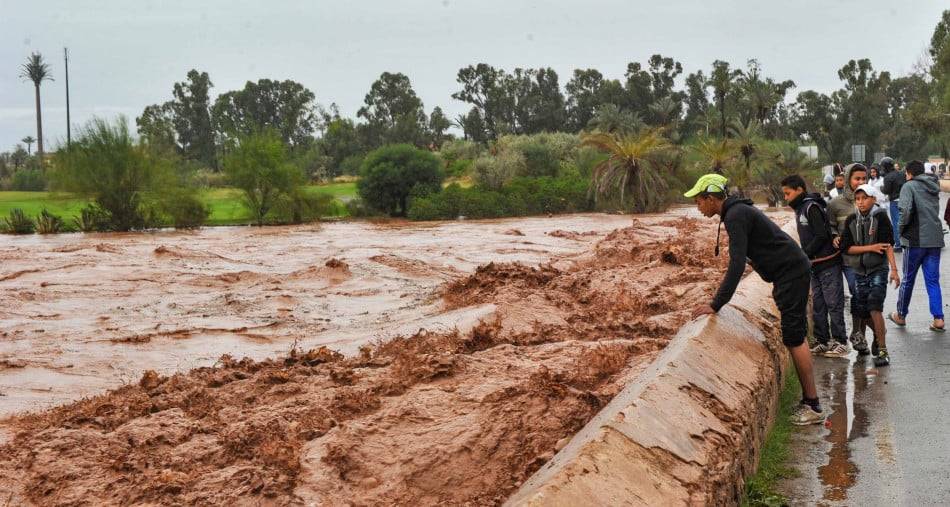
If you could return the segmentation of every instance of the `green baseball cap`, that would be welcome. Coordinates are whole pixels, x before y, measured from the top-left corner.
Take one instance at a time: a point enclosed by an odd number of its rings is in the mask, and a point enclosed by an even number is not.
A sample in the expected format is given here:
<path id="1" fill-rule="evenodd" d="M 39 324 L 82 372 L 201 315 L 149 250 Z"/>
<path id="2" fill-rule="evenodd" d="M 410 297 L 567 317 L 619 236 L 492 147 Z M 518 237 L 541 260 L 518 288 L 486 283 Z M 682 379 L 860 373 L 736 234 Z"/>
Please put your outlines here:
<path id="1" fill-rule="evenodd" d="M 726 191 L 727 182 L 727 178 L 720 174 L 710 173 L 700 177 L 692 188 L 683 195 L 686 197 L 691 198 L 703 192 L 717 193 Z"/>

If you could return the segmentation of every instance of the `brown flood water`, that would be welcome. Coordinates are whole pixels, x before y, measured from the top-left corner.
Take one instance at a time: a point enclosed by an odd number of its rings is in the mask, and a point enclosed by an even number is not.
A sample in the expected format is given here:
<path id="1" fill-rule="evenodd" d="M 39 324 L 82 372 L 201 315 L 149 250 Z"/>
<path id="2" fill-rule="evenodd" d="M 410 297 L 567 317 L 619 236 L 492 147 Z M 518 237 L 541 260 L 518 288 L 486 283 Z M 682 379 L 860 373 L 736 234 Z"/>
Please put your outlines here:
<path id="1" fill-rule="evenodd" d="M 492 303 L 445 312 L 434 290 L 443 283 L 461 276 L 488 262 L 521 262 L 532 265 L 586 251 L 607 232 L 631 224 L 631 216 L 589 214 L 553 217 L 415 224 L 329 223 L 317 226 L 208 228 L 195 232 L 174 232 L 3 237 L 0 247 L 0 416 L 42 409 L 137 381 L 146 369 L 168 374 L 214 364 L 222 354 L 259 359 L 287 353 L 295 342 L 303 350 L 325 345 L 350 355 L 367 342 L 425 329 L 469 328 L 495 308 Z M 684 208 L 676 212 L 683 215 L 695 213 Z M 591 235 L 559 234 L 557 230 Z"/>

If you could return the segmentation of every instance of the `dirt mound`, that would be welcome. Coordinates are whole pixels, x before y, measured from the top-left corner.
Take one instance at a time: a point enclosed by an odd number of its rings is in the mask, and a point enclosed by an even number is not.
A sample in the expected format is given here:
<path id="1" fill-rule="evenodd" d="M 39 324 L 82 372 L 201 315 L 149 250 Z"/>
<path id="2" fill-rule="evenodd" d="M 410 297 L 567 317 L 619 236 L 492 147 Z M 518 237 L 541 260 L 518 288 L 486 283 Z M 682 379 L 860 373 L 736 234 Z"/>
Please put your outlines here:
<path id="1" fill-rule="evenodd" d="M 505 235 L 518 236 L 525 236 L 525 234 L 521 231 L 517 229 L 509 229 L 502 233 Z"/>
<path id="2" fill-rule="evenodd" d="M 313 266 L 300 270 L 294 272 L 288 275 L 288 279 L 295 280 L 322 280 L 334 285 L 346 281 L 352 277 L 352 273 L 347 263 L 334 257 L 325 262 L 323 266 Z"/>
<path id="3" fill-rule="evenodd" d="M 453 268 L 445 266 L 440 266 L 415 259 L 407 258 L 395 255 L 383 254 L 385 255 L 376 255 L 369 258 L 372 261 L 391 268 L 405 275 L 412 277 L 428 278 L 429 277 L 439 277 L 444 278 L 458 274 L 457 270 Z"/>

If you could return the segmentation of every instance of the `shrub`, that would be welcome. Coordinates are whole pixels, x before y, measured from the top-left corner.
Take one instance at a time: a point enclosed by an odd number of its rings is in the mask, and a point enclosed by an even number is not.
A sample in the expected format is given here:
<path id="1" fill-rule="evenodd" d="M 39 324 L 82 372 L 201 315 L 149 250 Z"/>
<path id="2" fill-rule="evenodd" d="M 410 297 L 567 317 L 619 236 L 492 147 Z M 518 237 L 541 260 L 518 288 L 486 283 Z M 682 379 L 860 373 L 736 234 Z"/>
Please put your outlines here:
<path id="1" fill-rule="evenodd" d="M 383 146 L 368 154 L 361 167 L 361 178 L 357 184 L 359 195 L 367 204 L 392 216 L 405 216 L 408 211 L 408 203 L 410 196 L 421 197 L 440 190 L 444 176 L 438 158 L 431 153 L 405 144 Z"/>
<path id="2" fill-rule="evenodd" d="M 223 172 L 218 172 L 203 168 L 197 170 L 192 174 L 191 178 L 193 185 L 199 188 L 223 188 L 228 186 L 228 176 Z"/>
<path id="3" fill-rule="evenodd" d="M 366 204 L 362 199 L 357 197 L 350 200 L 345 203 L 345 208 L 348 215 L 355 218 L 359 218 L 372 217 L 382 215 L 379 211 L 374 209 Z"/>
<path id="4" fill-rule="evenodd" d="M 13 208 L 10 212 L 8 217 L 4 218 L 0 222 L 0 227 L 5 233 L 12 234 L 32 234 L 35 230 L 35 224 L 32 218 L 26 215 L 21 208 Z"/>
<path id="5" fill-rule="evenodd" d="M 450 140 L 443 143 L 439 151 L 440 156 L 445 162 L 447 166 L 451 166 L 456 162 L 463 160 L 473 160 L 477 158 L 483 150 L 481 146 L 474 142 L 466 140 Z"/>
<path id="6" fill-rule="evenodd" d="M 89 232 L 104 231 L 108 230 L 110 219 L 107 212 L 101 208 L 95 205 L 88 205 L 80 210 L 80 214 L 74 218 L 74 223 L 77 229 L 82 232 Z"/>
<path id="7" fill-rule="evenodd" d="M 482 157 L 476 160 L 473 165 L 476 181 L 483 187 L 490 190 L 499 190 L 509 181 L 513 178 L 525 173 L 525 160 L 524 155 L 519 152 L 511 151 L 504 151 L 493 157 Z"/>
<path id="8" fill-rule="evenodd" d="M 298 167 L 289 162 L 286 147 L 276 133 L 268 131 L 243 138 L 240 143 L 224 161 L 224 167 L 232 184 L 242 191 L 245 203 L 251 211 L 258 225 L 264 225 L 266 215 L 282 200 L 296 194 L 304 183 L 304 175 Z"/>
<path id="9" fill-rule="evenodd" d="M 19 191 L 41 191 L 46 189 L 46 179 L 42 171 L 38 169 L 21 169 L 13 173 L 10 186 L 12 190 Z"/>
<path id="10" fill-rule="evenodd" d="M 184 189 L 178 189 L 166 197 L 159 205 L 159 212 L 169 218 L 175 229 L 189 229 L 199 227 L 205 223 L 211 212 L 209 206 L 204 203 L 196 192 Z"/>
<path id="11" fill-rule="evenodd" d="M 459 159 L 447 165 L 445 172 L 448 177 L 460 177 L 466 174 L 473 165 L 473 161 L 468 159 Z"/>
<path id="12" fill-rule="evenodd" d="M 442 192 L 425 197 L 412 200 L 408 217 L 413 220 L 453 219 L 462 216 L 473 218 L 493 218 L 507 216 L 518 216 L 538 214 L 586 211 L 591 209 L 591 204 L 587 198 L 587 180 L 578 176 L 566 176 L 557 178 L 515 178 L 499 191 L 479 187 L 463 188 L 456 184 L 446 187 Z"/>
<path id="13" fill-rule="evenodd" d="M 36 231 L 41 234 L 53 234 L 61 232 L 64 230 L 64 221 L 58 216 L 52 214 L 45 209 L 43 209 L 36 219 Z"/>
<path id="14" fill-rule="evenodd" d="M 556 176 L 560 165 L 557 157 L 552 147 L 539 143 L 530 143 L 523 146 L 521 152 L 525 160 L 524 172 L 521 175 L 531 177 Z"/>
<path id="15" fill-rule="evenodd" d="M 291 194 L 281 196 L 273 212 L 278 221 L 282 223 L 300 223 L 316 221 L 325 216 L 332 215 L 334 198 L 330 195 L 324 194 L 307 194 L 302 188 Z"/>
<path id="16" fill-rule="evenodd" d="M 345 158 L 340 162 L 339 173 L 345 175 L 358 175 L 365 156 L 359 155 L 353 155 Z"/>
<path id="17" fill-rule="evenodd" d="M 173 162 L 158 150 L 151 150 L 146 146 L 135 143 L 129 132 L 125 119 L 121 117 L 113 124 L 101 119 L 94 119 L 83 128 L 68 149 L 60 151 L 51 177 L 56 186 L 68 191 L 91 196 L 97 205 L 108 212 L 110 230 L 124 231 L 147 227 L 149 220 L 142 202 L 175 185 L 176 178 Z"/>

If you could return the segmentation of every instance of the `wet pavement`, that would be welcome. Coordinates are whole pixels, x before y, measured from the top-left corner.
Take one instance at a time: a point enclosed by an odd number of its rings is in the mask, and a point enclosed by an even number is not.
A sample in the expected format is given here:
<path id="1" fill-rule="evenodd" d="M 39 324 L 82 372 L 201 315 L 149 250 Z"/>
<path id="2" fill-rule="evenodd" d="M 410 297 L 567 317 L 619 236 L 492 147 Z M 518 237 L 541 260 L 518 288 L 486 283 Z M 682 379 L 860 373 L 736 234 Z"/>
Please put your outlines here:
<path id="1" fill-rule="evenodd" d="M 792 434 L 790 465 L 797 469 L 801 476 L 784 482 L 779 489 L 789 498 L 792 505 L 947 505 L 950 501 L 950 333 L 934 333 L 928 327 L 931 320 L 923 276 L 919 273 L 915 287 L 906 329 L 887 321 L 887 341 L 891 359 L 890 367 L 876 369 L 870 357 L 859 357 L 853 352 L 848 359 L 816 358 L 816 381 L 830 424 L 799 429 Z M 950 260 L 945 253 L 940 267 L 945 311 L 950 300 Z M 885 304 L 885 312 L 894 311 L 898 291 L 890 287 Z"/>

